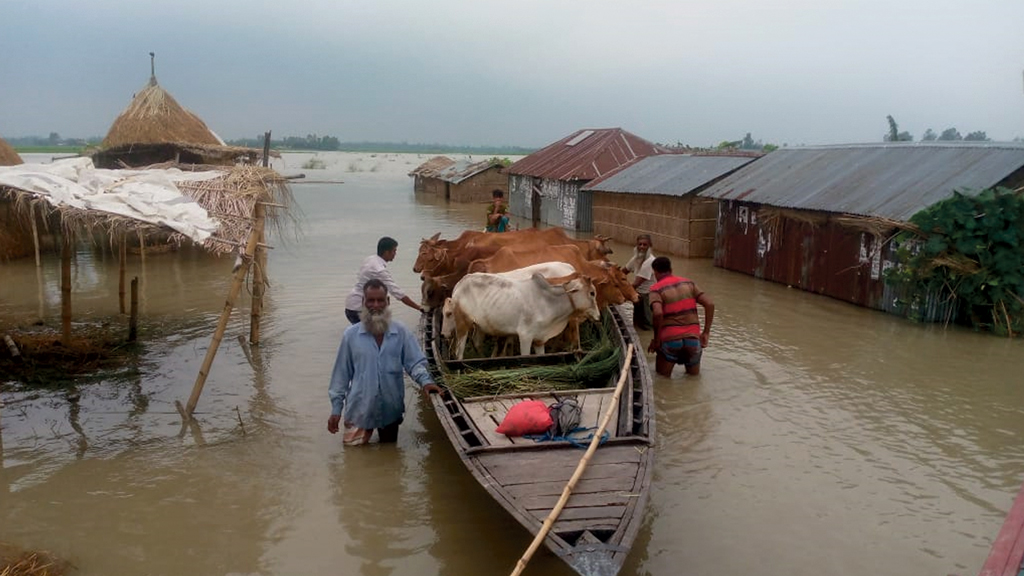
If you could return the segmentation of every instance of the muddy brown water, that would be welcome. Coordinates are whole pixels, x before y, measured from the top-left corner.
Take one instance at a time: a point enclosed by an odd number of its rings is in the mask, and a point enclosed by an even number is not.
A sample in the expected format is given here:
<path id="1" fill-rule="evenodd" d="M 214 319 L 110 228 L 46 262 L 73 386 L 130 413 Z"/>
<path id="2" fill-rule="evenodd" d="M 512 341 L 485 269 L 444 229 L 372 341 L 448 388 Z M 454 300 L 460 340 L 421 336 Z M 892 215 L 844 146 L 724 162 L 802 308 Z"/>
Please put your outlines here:
<path id="1" fill-rule="evenodd" d="M 253 368 L 235 337 L 247 333 L 247 313 L 234 313 L 199 406 L 200 427 L 182 430 L 172 402 L 187 399 L 223 304 L 232 262 L 189 250 L 129 259 L 129 276 L 140 276 L 143 350 L 138 365 L 68 390 L 32 390 L 11 382 L 0 387 L 0 541 L 52 551 L 74 562 L 81 574 L 265 574 L 468 575 L 509 573 L 531 537 L 478 487 L 448 444 L 432 410 L 409 388 L 407 417 L 396 446 L 343 450 L 339 438 L 325 433 L 328 379 L 344 320 L 343 303 L 359 264 L 385 233 L 401 243 L 392 269 L 400 284 L 415 292 L 419 278 L 410 270 L 421 237 L 482 226 L 484 208 L 414 197 L 406 171 L 425 159 L 400 155 L 332 155 L 319 180 L 342 179 L 344 183 L 297 184 L 293 189 L 302 212 L 302 236 L 273 239 L 263 341 Z M 718 312 L 700 376 L 656 379 L 657 460 L 647 517 L 622 574 L 933 575 L 976 573 L 1024 476 L 1024 342 L 911 322 L 715 268 L 708 261 L 673 259 L 677 268 L 715 297 Z M 41 273 L 47 287 L 40 291 L 33 261 L 0 264 L 0 316 L 59 320 L 59 262 L 48 256 Z M 118 323 L 116 259 L 82 248 L 74 270 L 76 318 Z M 528 574 L 570 574 L 558 559 L 543 551 L 531 562 Z M 396 303 L 396 318 L 414 325 L 416 313 Z M 305 158 L 295 155 L 281 169 L 297 172 Z M 617 245 L 613 259 L 624 263 L 630 247 Z"/>

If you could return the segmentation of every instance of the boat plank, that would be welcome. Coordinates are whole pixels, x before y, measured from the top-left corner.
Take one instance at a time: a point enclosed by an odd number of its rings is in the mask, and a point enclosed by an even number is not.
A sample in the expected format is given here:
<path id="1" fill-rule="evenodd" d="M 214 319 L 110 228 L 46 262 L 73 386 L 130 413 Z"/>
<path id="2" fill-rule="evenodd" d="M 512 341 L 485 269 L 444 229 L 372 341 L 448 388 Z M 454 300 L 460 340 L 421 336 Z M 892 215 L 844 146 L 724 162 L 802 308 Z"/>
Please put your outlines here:
<path id="1" fill-rule="evenodd" d="M 626 506 L 634 499 L 638 498 L 639 494 L 620 491 L 604 491 L 588 494 L 572 493 L 564 508 L 611 506 Z M 528 510 L 552 510 L 561 496 L 552 494 L 548 495 L 531 496 L 517 500 L 517 503 Z"/>
<path id="2" fill-rule="evenodd" d="M 594 520 L 604 523 L 612 523 L 618 525 L 626 508 L 627 507 L 619 505 L 620 506 L 606 506 L 571 508 L 564 508 L 559 516 L 559 520 Z M 546 519 L 550 511 L 548 510 L 532 510 L 531 513 L 536 518 L 542 521 Z"/>
<path id="3" fill-rule="evenodd" d="M 573 474 L 575 466 L 526 468 L 511 466 L 504 466 L 497 469 L 488 466 L 488 471 L 500 484 L 505 486 L 538 482 L 553 481 L 567 482 Z M 637 465 L 630 463 L 617 463 L 613 464 L 600 464 L 588 466 L 583 477 L 592 479 L 625 477 L 635 479 L 637 472 Z"/>
<path id="4" fill-rule="evenodd" d="M 559 534 L 589 530 L 601 530 L 614 531 L 618 530 L 619 526 L 618 522 L 610 522 L 590 520 L 585 519 L 583 520 L 560 520 L 555 522 L 553 529 L 555 533 Z"/>
<path id="5" fill-rule="evenodd" d="M 504 418 L 507 411 L 500 403 L 482 403 L 464 404 L 463 408 L 467 416 L 476 426 L 490 445 L 495 446 L 505 446 L 516 443 L 515 439 L 498 433 L 495 430 Z"/>
<path id="6" fill-rule="evenodd" d="M 620 478 L 581 479 L 573 492 L 574 495 L 605 493 L 609 491 L 631 493 L 636 482 L 635 478 Z M 506 491 L 514 498 L 521 501 L 531 497 L 553 497 L 557 500 L 564 490 L 565 482 L 551 481 L 511 486 L 506 487 Z"/>
<path id="7" fill-rule="evenodd" d="M 478 456 L 481 462 L 489 468 L 501 469 L 505 467 L 519 468 L 560 467 L 568 466 L 574 469 L 585 453 L 582 449 L 561 447 L 556 449 L 546 450 L 526 450 L 493 454 L 482 454 Z M 635 464 L 641 462 L 643 455 L 634 445 L 620 446 L 599 447 L 591 457 L 589 465 L 630 463 Z"/>

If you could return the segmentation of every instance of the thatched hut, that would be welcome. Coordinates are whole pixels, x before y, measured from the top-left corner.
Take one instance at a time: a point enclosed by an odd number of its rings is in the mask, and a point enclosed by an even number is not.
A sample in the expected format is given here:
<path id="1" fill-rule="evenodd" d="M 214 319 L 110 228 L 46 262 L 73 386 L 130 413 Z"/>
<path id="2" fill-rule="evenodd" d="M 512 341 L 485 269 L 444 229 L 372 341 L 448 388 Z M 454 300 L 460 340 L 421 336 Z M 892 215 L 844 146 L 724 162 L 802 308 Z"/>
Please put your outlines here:
<path id="1" fill-rule="evenodd" d="M 31 255 L 33 251 L 33 243 L 31 230 L 15 226 L 0 226 L 0 262 L 25 257 Z M 17 153 L 4 139 L 0 137 L 0 166 L 10 166 L 22 164 L 23 161 Z M 12 222 L 13 207 L 10 202 L 0 199 L 0 222 Z"/>
<path id="2" fill-rule="evenodd" d="M 228 146 L 196 115 L 179 104 L 157 81 L 154 73 L 144 88 L 134 95 L 129 105 L 114 121 L 99 148 L 91 155 L 98 168 L 122 168 L 141 167 L 166 162 L 189 164 L 229 165 L 239 163 L 256 163 L 262 156 L 262 149 Z"/>
<path id="3" fill-rule="evenodd" d="M 14 149 L 2 138 L 0 138 L 0 166 L 9 166 L 23 163 L 23 161 Z"/>

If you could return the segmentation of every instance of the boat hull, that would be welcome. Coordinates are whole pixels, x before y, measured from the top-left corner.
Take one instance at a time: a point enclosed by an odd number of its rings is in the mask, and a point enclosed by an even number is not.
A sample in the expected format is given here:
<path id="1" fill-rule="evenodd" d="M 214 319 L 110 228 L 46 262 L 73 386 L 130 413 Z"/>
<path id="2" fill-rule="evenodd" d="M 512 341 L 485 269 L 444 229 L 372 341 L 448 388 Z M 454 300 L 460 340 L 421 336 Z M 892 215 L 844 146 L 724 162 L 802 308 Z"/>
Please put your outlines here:
<path id="1" fill-rule="evenodd" d="M 545 539 L 544 544 L 580 574 L 588 576 L 609 576 L 619 572 L 643 520 L 653 470 L 654 418 L 652 408 L 652 377 L 636 334 L 617 309 L 611 308 L 616 342 L 624 350 L 628 344 L 634 344 L 634 356 L 628 368 L 626 384 L 601 446 L 597 449 L 564 508 Z M 588 441 L 539 441 L 501 436 L 494 429 L 511 406 L 526 397 L 552 402 L 573 395 L 582 406 L 580 426 L 594 429 L 611 404 L 612 386 L 567 392 L 522 394 L 458 399 L 448 392 L 430 397 L 449 441 L 479 484 L 532 534 L 538 533 L 579 463 Z M 424 316 L 422 330 L 424 347 L 434 375 L 443 385 L 442 348 L 435 325 L 440 322 L 440 312 Z M 547 363 L 551 358 L 519 357 L 522 362 Z"/>

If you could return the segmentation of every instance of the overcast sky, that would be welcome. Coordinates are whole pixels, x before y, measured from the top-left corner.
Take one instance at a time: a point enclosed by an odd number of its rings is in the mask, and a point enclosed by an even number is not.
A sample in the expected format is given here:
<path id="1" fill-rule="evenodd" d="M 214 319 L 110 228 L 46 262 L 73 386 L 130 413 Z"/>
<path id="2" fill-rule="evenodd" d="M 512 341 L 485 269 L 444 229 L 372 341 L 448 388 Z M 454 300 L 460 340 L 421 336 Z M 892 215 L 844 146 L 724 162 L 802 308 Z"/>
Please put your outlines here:
<path id="1" fill-rule="evenodd" d="M 164 3 L 111 0 L 0 0 L 0 136 L 60 134 L 65 137 L 100 136 L 149 78 L 149 51 L 156 52 L 159 83 L 226 140 L 270 131 L 276 136 L 317 134 L 355 140 L 542 146 L 582 127 L 622 127 L 652 141 L 707 146 L 751 132 L 755 139 L 790 145 L 880 141 L 889 113 L 918 140 L 925 129 L 983 130 L 996 141 L 1024 136 L 1024 0 L 827 0 L 599 1 L 517 0 L 513 2 L 295 0 L 288 2 L 186 0 Z"/>

